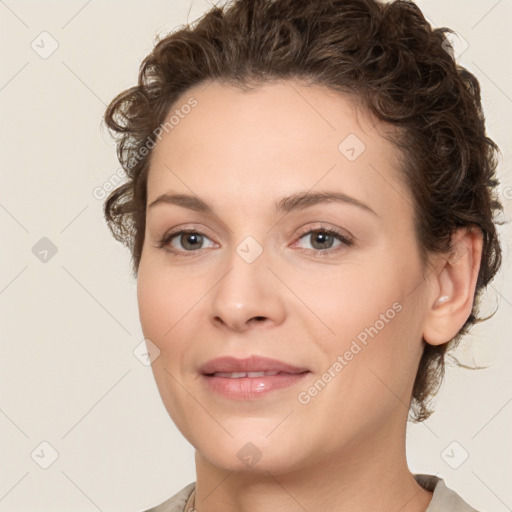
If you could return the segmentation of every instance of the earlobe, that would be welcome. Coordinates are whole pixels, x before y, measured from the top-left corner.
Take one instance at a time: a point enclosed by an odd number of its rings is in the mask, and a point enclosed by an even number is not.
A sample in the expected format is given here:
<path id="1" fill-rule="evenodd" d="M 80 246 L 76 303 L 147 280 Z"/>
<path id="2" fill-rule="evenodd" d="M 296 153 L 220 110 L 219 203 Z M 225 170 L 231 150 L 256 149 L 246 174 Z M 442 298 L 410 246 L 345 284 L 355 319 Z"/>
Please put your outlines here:
<path id="1" fill-rule="evenodd" d="M 480 267 L 482 248 L 482 232 L 477 228 L 462 228 L 453 233 L 452 238 L 451 250 L 448 256 L 439 254 L 439 262 L 436 269 L 431 276 L 430 281 L 434 281 L 431 286 L 432 294 L 429 301 L 431 305 L 428 310 L 424 326 L 423 337 L 426 342 L 433 345 L 440 345 L 449 341 L 457 334 L 471 314 L 478 275 Z"/>

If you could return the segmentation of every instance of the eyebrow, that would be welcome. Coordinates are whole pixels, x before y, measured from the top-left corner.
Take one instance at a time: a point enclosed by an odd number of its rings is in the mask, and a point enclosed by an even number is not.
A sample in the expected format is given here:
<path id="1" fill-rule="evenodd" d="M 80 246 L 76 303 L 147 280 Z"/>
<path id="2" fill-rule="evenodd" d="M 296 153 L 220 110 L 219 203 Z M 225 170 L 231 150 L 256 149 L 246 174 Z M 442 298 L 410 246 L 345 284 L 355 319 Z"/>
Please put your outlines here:
<path id="1" fill-rule="evenodd" d="M 150 204 L 149 203 L 148 209 L 160 204 L 168 204 L 175 205 L 195 211 L 207 213 L 213 213 L 213 210 L 203 201 L 197 197 L 192 195 L 182 194 L 163 194 L 158 197 Z"/>
<path id="2" fill-rule="evenodd" d="M 300 192 L 280 199 L 275 205 L 276 212 L 288 213 L 294 210 L 300 210 L 326 202 L 336 202 L 356 206 L 378 217 L 377 213 L 369 206 L 357 199 L 341 192 Z M 205 202 L 198 197 L 186 194 L 168 194 L 167 193 L 159 196 L 149 204 L 148 209 L 160 204 L 170 204 L 180 206 L 195 211 L 205 213 L 213 213 L 213 209 Z"/>
<path id="3" fill-rule="evenodd" d="M 286 213 L 299 209 L 303 209 L 326 202 L 334 202 L 343 203 L 356 206 L 378 217 L 377 213 L 370 207 L 361 201 L 355 198 L 341 192 L 298 192 L 300 193 L 293 194 L 280 200 L 276 205 L 276 211 Z"/>

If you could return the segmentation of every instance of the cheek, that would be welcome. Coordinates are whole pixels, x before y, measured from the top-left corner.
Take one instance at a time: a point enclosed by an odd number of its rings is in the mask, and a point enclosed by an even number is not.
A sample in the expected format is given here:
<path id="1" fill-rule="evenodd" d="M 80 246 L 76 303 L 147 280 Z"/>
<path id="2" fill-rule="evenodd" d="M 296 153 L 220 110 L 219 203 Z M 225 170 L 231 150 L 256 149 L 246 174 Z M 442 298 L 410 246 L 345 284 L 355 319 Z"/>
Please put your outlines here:
<path id="1" fill-rule="evenodd" d="M 160 349 L 160 354 L 152 363 L 151 368 L 163 403 L 169 415 L 182 432 L 190 432 L 191 428 L 187 421 L 188 417 L 187 408 L 189 401 L 179 382 L 183 382 L 183 371 L 186 366 L 187 349 L 194 325 L 191 321 L 198 301 L 197 294 L 186 279 L 178 279 L 158 262 L 152 262 L 150 258 L 143 258 L 139 267 L 137 283 L 137 293 L 140 321 L 145 338 L 150 340 Z"/>
<path id="2" fill-rule="evenodd" d="M 297 294 L 308 299 L 307 303 L 314 316 L 309 313 L 309 326 L 315 326 L 314 333 L 323 333 L 314 340 L 323 355 L 322 359 L 324 367 L 319 370 L 324 372 L 342 358 L 342 370 L 338 367 L 340 377 L 331 389 L 339 387 L 338 392 L 345 396 L 345 391 L 349 390 L 349 396 L 361 396 L 363 390 L 369 400 L 383 400 L 383 395 L 390 394 L 379 378 L 400 394 L 406 390 L 416 371 L 416 366 L 422 351 L 421 336 L 422 313 L 421 300 L 422 287 L 417 287 L 421 280 L 420 268 L 415 261 L 399 261 L 399 254 L 374 258 L 370 261 L 360 260 L 356 263 L 329 269 L 326 275 L 309 275 L 303 272 Z"/>
<path id="3" fill-rule="evenodd" d="M 169 303 L 172 299 L 173 295 L 169 294 L 161 275 L 145 266 L 141 264 L 138 277 L 137 286 L 137 294 L 139 313 L 141 324 L 145 337 L 150 339 L 156 343 L 161 349 L 161 344 L 164 339 L 166 331 L 171 327 L 171 320 L 168 316 L 168 312 L 167 308 L 173 305 Z"/>
<path id="4" fill-rule="evenodd" d="M 327 346 L 332 345 L 332 340 L 337 338 L 347 340 L 355 337 L 377 322 L 377 327 L 382 330 L 382 322 L 396 318 L 396 303 L 402 303 L 404 295 L 403 290 L 407 288 L 403 283 L 404 276 L 398 276 L 392 265 L 386 265 L 382 258 L 377 257 L 366 263 L 362 258 L 357 261 L 351 261 L 340 265 L 295 273 L 289 277 L 290 286 L 303 301 L 309 310 L 302 308 L 309 316 L 310 325 L 316 322 L 320 327 L 324 326 L 325 341 Z"/>
<path id="5" fill-rule="evenodd" d="M 193 358 L 194 352 L 191 348 L 205 336 L 201 334 L 208 318 L 206 309 L 208 291 L 213 286 L 211 278 L 202 272 L 189 270 L 177 267 L 173 268 L 160 258 L 147 257 L 142 259 L 139 269 L 137 287 L 137 294 L 140 322 L 145 338 L 149 339 L 160 349 L 160 357 L 155 360 L 152 366 L 157 382 L 169 378 L 167 371 L 179 378 L 189 374 L 192 370 L 194 362 Z M 175 387 L 172 378 L 168 386 Z"/>
<path id="6" fill-rule="evenodd" d="M 204 294 L 204 286 L 199 283 L 197 279 L 190 279 L 186 272 L 172 271 L 159 261 L 154 261 L 149 257 L 142 259 L 139 269 L 137 284 L 137 293 L 139 312 L 142 328 L 147 337 L 153 337 L 162 344 L 166 344 L 168 339 L 172 338 L 173 332 L 180 323 L 185 320 L 187 316 Z"/>

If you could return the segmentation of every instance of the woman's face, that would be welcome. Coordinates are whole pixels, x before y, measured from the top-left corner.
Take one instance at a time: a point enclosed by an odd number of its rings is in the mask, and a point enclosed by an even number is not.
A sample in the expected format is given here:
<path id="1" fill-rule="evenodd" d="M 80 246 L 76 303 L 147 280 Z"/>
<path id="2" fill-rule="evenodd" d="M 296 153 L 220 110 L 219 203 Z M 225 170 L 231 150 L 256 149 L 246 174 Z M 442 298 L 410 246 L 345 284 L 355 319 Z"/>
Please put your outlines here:
<path id="1" fill-rule="evenodd" d="M 304 87 L 295 82 L 271 83 L 249 93 L 215 82 L 188 90 L 173 108 L 174 121 L 168 124 L 154 150 L 148 180 L 147 227 L 138 278 L 138 297 L 143 334 L 161 350 L 152 367 L 161 397 L 173 421 L 206 462 L 230 470 L 268 470 L 275 474 L 348 454 L 353 450 L 384 450 L 404 431 L 411 391 L 422 350 L 422 337 L 429 297 L 414 232 L 411 194 L 400 180 L 398 150 L 382 136 L 382 126 L 343 97 L 321 87 Z M 221 366 L 208 362 L 220 357 L 235 357 L 235 366 Z M 244 371 L 282 371 L 277 375 L 247 375 Z M 253 356 L 268 358 L 281 362 L 266 367 Z"/>

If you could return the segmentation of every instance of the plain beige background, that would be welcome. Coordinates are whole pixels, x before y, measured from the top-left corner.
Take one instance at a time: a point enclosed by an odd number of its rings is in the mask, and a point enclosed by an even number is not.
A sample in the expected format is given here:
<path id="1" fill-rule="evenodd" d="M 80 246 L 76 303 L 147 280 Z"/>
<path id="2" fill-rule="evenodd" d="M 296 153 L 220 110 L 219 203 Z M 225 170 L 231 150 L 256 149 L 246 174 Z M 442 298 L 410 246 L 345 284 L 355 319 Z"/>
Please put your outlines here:
<path id="1" fill-rule="evenodd" d="M 142 337 L 127 251 L 110 237 L 102 217 L 102 197 L 118 171 L 115 149 L 100 121 L 106 105 L 117 93 L 135 83 L 139 63 L 151 49 L 155 35 L 193 20 L 210 7 L 206 0 L 167 0 L 137 1 L 92 0 L 52 1 L 0 0 L 0 67 L 1 149 L 0 221 L 2 228 L 0 290 L 2 333 L 0 421 L 0 511 L 140 511 L 161 502 L 195 479 L 192 447 L 186 442 L 164 411 L 150 369 L 138 359 Z M 510 269 L 511 227 L 505 225 L 501 230 L 504 249 L 504 268 L 487 293 L 485 312 L 499 305 L 497 316 L 475 329 L 457 355 L 468 364 L 490 365 L 488 369 L 473 371 L 449 367 L 434 416 L 424 424 L 409 426 L 408 451 L 411 471 L 439 474 L 473 506 L 485 512 L 512 511 L 512 347 L 507 319 L 512 315 L 512 273 Z M 426 0 L 418 2 L 433 24 L 454 28 L 462 37 L 456 45 L 460 61 L 480 78 L 489 132 L 503 150 L 501 195 L 509 220 L 512 213 L 512 173 L 510 167 L 510 123 L 512 112 L 511 38 L 512 0 Z"/>

